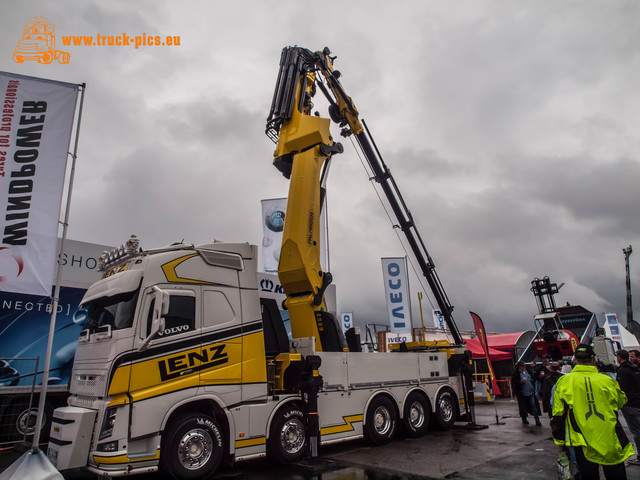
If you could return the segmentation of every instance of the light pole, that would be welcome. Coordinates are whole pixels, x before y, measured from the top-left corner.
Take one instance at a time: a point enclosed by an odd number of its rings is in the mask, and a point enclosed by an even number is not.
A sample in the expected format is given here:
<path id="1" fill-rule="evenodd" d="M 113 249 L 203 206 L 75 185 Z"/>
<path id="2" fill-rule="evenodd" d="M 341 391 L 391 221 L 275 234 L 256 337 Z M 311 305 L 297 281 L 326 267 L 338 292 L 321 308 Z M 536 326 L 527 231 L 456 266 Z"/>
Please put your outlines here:
<path id="1" fill-rule="evenodd" d="M 632 252 L 632 248 L 630 244 L 627 248 L 623 248 L 623 252 L 625 256 L 626 280 L 626 292 L 627 314 L 627 329 L 631 331 L 633 319 L 632 300 L 631 294 L 630 279 L 630 275 L 629 258 Z"/>

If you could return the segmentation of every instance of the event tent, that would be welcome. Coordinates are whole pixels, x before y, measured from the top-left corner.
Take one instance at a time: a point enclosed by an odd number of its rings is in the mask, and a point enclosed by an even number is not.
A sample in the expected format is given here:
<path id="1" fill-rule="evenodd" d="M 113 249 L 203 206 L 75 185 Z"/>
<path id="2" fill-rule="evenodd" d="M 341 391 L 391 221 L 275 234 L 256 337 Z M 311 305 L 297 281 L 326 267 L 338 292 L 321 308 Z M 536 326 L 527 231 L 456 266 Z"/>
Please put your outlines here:
<path id="1" fill-rule="evenodd" d="M 486 356 L 479 339 L 475 338 L 473 339 L 465 339 L 466 344 L 468 349 L 472 352 L 472 359 L 479 359 L 486 358 Z M 498 361 L 507 360 L 513 359 L 513 354 L 507 351 L 502 351 L 492 347 L 493 346 L 489 345 L 489 354 L 490 360 L 494 361 Z M 486 336 L 488 339 L 492 337 L 491 335 Z"/>

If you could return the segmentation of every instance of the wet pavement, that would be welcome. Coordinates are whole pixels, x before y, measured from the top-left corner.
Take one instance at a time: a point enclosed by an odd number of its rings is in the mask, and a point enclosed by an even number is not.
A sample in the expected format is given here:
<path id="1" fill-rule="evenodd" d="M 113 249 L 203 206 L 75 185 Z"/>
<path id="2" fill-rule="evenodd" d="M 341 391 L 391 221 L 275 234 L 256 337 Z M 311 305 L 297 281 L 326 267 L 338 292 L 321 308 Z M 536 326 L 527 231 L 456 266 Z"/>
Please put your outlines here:
<path id="1" fill-rule="evenodd" d="M 503 400 L 495 403 L 482 403 L 476 406 L 476 423 L 489 428 L 477 430 L 460 423 L 448 432 L 432 431 L 418 439 L 399 437 L 388 445 L 375 447 L 361 441 L 321 447 L 318 461 L 286 466 L 278 466 L 266 459 L 237 463 L 233 468 L 222 468 L 214 477 L 219 480 L 226 479 L 247 478 L 259 480 L 417 480 L 440 479 L 472 480 L 517 479 L 556 479 L 557 448 L 552 441 L 548 418 L 542 417 L 543 427 L 536 427 L 533 422 L 528 426 L 521 423 L 515 401 Z M 0 451 L 0 472 L 19 457 L 20 453 L 13 450 Z M 73 471 L 65 474 L 66 480 L 95 479 L 95 476 L 84 471 Z M 627 466 L 628 480 L 640 480 L 640 466 Z M 142 480 L 162 479 L 162 475 L 149 474 L 136 477 Z"/>

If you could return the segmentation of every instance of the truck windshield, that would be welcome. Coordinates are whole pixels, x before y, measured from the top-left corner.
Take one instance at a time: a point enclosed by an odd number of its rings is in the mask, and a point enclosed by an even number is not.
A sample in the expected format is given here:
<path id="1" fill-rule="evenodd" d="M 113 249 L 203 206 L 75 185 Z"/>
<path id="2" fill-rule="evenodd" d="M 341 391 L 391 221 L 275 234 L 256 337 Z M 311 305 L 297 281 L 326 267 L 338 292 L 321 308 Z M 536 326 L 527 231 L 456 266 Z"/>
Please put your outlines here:
<path id="1" fill-rule="evenodd" d="M 95 332 L 100 327 L 110 325 L 112 330 L 117 330 L 131 327 L 132 325 L 139 290 L 125 293 L 110 297 L 105 297 L 99 298 L 88 303 L 84 307 L 88 313 L 86 325 L 90 332 Z"/>

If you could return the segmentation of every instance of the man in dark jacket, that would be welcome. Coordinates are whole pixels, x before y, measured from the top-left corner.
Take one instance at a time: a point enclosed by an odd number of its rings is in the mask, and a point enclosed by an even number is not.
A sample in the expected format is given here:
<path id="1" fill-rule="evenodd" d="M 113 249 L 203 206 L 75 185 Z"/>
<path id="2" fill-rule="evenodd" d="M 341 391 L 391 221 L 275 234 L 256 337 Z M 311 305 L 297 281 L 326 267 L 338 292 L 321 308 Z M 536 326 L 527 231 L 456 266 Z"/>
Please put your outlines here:
<path id="1" fill-rule="evenodd" d="M 548 372 L 548 367 L 550 363 L 550 356 L 547 354 L 542 354 L 542 363 L 535 365 L 535 368 L 533 368 L 533 378 L 535 386 L 535 393 L 537 398 L 540 398 L 542 394 L 542 388 L 545 376 Z"/>
<path id="2" fill-rule="evenodd" d="M 557 381 L 563 374 L 559 370 L 559 366 L 557 362 L 553 362 L 547 366 L 547 371 L 543 378 L 541 392 L 543 412 L 547 412 L 550 419 L 552 417 L 551 394 L 554 387 Z"/>
<path id="3" fill-rule="evenodd" d="M 620 348 L 616 353 L 619 366 L 616 374 L 616 378 L 622 391 L 627 395 L 627 403 L 620 409 L 623 415 L 633 437 L 637 453 L 640 443 L 640 368 L 629 360 L 629 351 Z M 640 461 L 636 458 L 627 462 L 632 465 L 640 465 Z"/>
<path id="4" fill-rule="evenodd" d="M 629 350 L 629 359 L 633 364 L 638 365 L 640 362 L 640 351 L 635 349 L 631 349 L 633 350 Z"/>
<path id="5" fill-rule="evenodd" d="M 527 419 L 528 414 L 531 414 L 534 418 L 537 426 L 541 426 L 539 409 L 537 399 L 535 395 L 535 388 L 532 376 L 523 362 L 517 362 L 515 371 L 512 377 L 513 390 L 516 394 L 519 406 L 519 411 L 523 424 L 528 425 L 529 423 Z"/>

